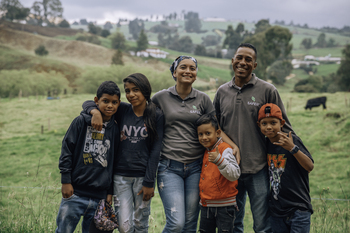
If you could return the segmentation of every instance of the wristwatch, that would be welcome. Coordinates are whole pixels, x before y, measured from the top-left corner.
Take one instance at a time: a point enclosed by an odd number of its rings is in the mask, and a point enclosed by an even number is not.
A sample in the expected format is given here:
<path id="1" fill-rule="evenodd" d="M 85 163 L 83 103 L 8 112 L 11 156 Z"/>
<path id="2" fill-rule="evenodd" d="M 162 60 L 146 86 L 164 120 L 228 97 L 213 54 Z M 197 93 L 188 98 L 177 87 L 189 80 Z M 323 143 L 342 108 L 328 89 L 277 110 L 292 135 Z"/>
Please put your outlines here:
<path id="1" fill-rule="evenodd" d="M 293 150 L 290 150 L 290 153 L 294 155 L 296 153 L 299 151 L 299 147 L 297 145 L 293 145 L 295 146 L 291 149 Z"/>

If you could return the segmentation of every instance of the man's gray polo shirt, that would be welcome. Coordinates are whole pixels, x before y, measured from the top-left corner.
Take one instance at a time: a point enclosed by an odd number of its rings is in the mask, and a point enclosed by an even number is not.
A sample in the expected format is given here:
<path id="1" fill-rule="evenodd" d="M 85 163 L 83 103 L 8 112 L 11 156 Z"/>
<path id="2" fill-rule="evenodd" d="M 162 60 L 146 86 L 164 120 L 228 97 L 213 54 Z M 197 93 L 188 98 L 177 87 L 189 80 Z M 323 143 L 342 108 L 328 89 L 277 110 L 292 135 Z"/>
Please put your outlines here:
<path id="1" fill-rule="evenodd" d="M 241 88 L 237 87 L 234 82 L 235 78 L 219 87 L 213 102 L 216 110 L 216 114 L 221 128 L 237 145 L 240 149 L 241 161 L 240 165 L 242 174 L 247 173 L 255 174 L 263 168 L 267 163 L 266 147 L 265 142 L 265 137 L 261 132 L 259 127 L 257 126 L 258 112 L 261 106 L 267 103 L 273 103 L 277 105 L 281 108 L 283 117 L 286 121 L 284 128 L 284 131 L 288 131 L 292 130 L 289 120 L 288 120 L 284 106 L 277 90 L 273 85 L 256 77 L 253 73 L 251 80 Z"/>
<path id="2" fill-rule="evenodd" d="M 191 93 L 183 100 L 178 94 L 174 86 L 164 90 L 160 91 L 151 98 L 153 102 L 160 106 L 164 114 L 165 122 L 164 128 L 163 143 L 161 151 L 161 156 L 184 163 L 190 163 L 199 158 L 203 157 L 205 148 L 199 143 L 195 121 L 202 115 L 208 113 L 214 113 L 215 111 L 212 103 L 208 95 L 202 92 L 192 88 Z"/>

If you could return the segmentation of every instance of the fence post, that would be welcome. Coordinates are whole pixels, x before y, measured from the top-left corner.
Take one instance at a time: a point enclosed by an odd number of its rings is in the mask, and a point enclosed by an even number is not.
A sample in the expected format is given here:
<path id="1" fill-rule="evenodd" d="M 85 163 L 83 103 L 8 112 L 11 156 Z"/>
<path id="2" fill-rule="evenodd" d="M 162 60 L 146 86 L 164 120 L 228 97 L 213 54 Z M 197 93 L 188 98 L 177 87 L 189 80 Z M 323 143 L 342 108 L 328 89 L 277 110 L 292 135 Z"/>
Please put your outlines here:
<path id="1" fill-rule="evenodd" d="M 43 134 L 44 130 L 44 126 L 42 124 L 41 126 L 41 134 Z"/>
<path id="2" fill-rule="evenodd" d="M 348 107 L 348 103 L 346 93 L 345 96 L 345 106 Z"/>
<path id="3" fill-rule="evenodd" d="M 50 131 L 50 118 L 48 118 L 48 131 Z"/>

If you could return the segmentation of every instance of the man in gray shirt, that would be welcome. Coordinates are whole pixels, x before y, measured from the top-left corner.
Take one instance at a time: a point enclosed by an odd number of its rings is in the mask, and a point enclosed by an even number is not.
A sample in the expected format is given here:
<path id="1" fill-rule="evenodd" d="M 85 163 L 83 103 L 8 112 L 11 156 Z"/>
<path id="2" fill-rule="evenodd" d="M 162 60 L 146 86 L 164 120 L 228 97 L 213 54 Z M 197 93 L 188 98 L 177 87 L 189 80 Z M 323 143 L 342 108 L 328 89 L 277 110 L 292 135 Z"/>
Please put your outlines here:
<path id="1" fill-rule="evenodd" d="M 238 188 L 237 202 L 239 210 L 235 222 L 234 232 L 243 232 L 243 221 L 245 209 L 246 195 L 248 192 L 254 223 L 253 228 L 255 232 L 272 232 L 270 227 L 268 207 L 269 189 L 269 183 L 266 152 L 265 138 L 257 125 L 258 113 L 261 106 L 267 103 L 273 103 L 279 106 L 282 111 L 283 119 L 287 120 L 284 126 L 284 131 L 291 131 L 292 129 L 284 107 L 282 101 L 276 88 L 271 84 L 258 78 L 252 73 L 257 66 L 257 52 L 255 46 L 245 43 L 238 47 L 232 60 L 232 64 L 235 75 L 231 81 L 222 85 L 218 90 L 214 99 L 215 112 L 221 128 L 232 141 L 239 147 L 241 158 L 237 158 L 238 162 L 240 161 L 241 175 L 238 181 Z"/>

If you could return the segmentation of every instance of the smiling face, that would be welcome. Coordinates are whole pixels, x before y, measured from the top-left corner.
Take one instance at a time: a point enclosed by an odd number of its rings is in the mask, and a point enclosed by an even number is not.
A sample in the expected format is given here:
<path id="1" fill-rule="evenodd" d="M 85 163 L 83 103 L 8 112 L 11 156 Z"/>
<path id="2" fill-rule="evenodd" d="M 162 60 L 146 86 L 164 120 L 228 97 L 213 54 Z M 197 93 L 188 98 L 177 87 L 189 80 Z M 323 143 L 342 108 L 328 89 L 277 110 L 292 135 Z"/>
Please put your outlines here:
<path id="1" fill-rule="evenodd" d="M 236 52 L 233 58 L 232 59 L 232 65 L 235 75 L 236 78 L 241 79 L 247 79 L 249 82 L 252 73 L 253 71 L 257 66 L 255 54 L 254 50 L 250 48 L 246 47 L 239 47 Z"/>
<path id="2" fill-rule="evenodd" d="M 139 87 L 138 87 L 133 83 L 129 82 L 125 82 L 124 85 L 125 92 L 127 100 L 128 100 L 133 107 L 145 107 L 146 105 L 147 100 L 146 99 L 142 93 Z"/>
<path id="3" fill-rule="evenodd" d="M 185 59 L 181 61 L 174 72 L 173 76 L 177 79 L 176 80 L 177 84 L 192 84 L 196 79 L 197 72 L 197 68 L 195 62 L 190 59 Z"/>
<path id="4" fill-rule="evenodd" d="M 199 126 L 198 126 L 197 130 L 199 142 L 205 147 L 208 148 L 210 148 L 215 145 L 219 137 L 221 132 L 220 129 L 216 130 L 215 131 L 215 127 L 210 123 L 206 123 Z"/>
<path id="5" fill-rule="evenodd" d="M 273 117 L 265 117 L 267 118 L 262 118 L 258 124 L 259 128 L 260 126 L 261 131 L 265 136 L 269 138 L 271 142 L 278 141 L 279 137 L 278 132 L 281 132 L 281 128 L 282 128 L 285 122 L 286 121 Z"/>
<path id="6" fill-rule="evenodd" d="M 105 93 L 98 99 L 96 96 L 94 100 L 96 104 L 101 112 L 102 116 L 104 122 L 109 120 L 113 114 L 115 114 L 120 104 L 120 100 L 118 96 L 117 95 L 113 95 L 105 94 Z"/>

